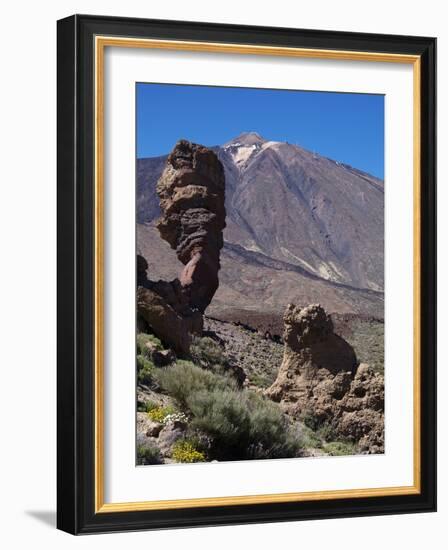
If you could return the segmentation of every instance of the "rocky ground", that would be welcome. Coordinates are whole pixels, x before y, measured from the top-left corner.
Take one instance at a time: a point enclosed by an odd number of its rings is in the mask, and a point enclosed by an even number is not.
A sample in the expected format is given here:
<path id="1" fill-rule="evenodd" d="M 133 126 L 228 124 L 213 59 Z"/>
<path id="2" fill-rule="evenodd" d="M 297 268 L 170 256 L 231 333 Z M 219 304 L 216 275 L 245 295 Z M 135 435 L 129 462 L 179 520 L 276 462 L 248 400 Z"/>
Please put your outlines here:
<path id="1" fill-rule="evenodd" d="M 236 311 L 225 310 L 224 312 L 217 312 L 220 318 L 206 316 L 204 320 L 204 329 L 212 334 L 224 344 L 226 356 L 243 367 L 248 377 L 249 385 L 265 388 L 274 383 L 283 355 L 283 342 L 280 336 L 283 330 L 283 320 L 277 316 L 270 315 L 253 312 L 241 311 L 240 321 L 236 321 Z M 331 314 L 335 329 L 335 333 L 344 338 L 354 349 L 359 362 L 369 364 L 376 372 L 384 373 L 384 320 L 366 316 L 349 314 L 345 315 Z"/>
<path id="2" fill-rule="evenodd" d="M 264 332 L 238 322 L 223 321 L 204 315 L 204 344 L 209 345 L 212 340 L 217 346 L 210 354 L 212 359 L 241 368 L 246 376 L 243 386 L 248 392 L 261 393 L 271 386 L 277 377 L 284 353 L 284 341 L 275 341 Z M 150 383 L 146 380 L 139 383 L 137 389 L 137 446 L 139 450 L 137 464 L 172 463 L 178 461 L 172 457 L 176 442 L 183 441 L 188 430 L 188 417 L 165 421 L 164 416 L 182 413 L 182 408 L 173 396 L 161 389 L 153 379 Z M 380 352 L 383 348 L 383 336 L 384 324 L 378 320 L 356 316 L 332 316 L 336 332 L 342 334 L 347 341 L 353 345 L 356 355 L 365 363 L 367 357 L 373 358 L 378 357 L 378 362 L 373 361 L 377 371 L 381 370 Z M 300 456 L 333 456 L 358 453 L 357 445 L 352 441 L 334 435 L 327 425 L 317 425 L 312 418 L 292 419 L 301 442 Z M 193 360 L 202 367 L 208 367 L 202 356 Z M 144 449 L 154 448 L 157 454 L 146 456 Z M 190 455 L 177 452 L 177 456 L 189 460 Z M 172 364 L 176 362 L 175 356 L 171 356 Z"/>
<path id="3" fill-rule="evenodd" d="M 266 388 L 272 384 L 277 376 L 277 372 L 282 360 L 283 352 L 283 346 L 281 342 L 276 342 L 250 327 L 229 322 L 225 322 L 205 316 L 204 323 L 205 333 L 215 338 L 223 345 L 224 353 L 229 361 L 242 367 L 247 377 L 246 382 L 247 386 Z"/>

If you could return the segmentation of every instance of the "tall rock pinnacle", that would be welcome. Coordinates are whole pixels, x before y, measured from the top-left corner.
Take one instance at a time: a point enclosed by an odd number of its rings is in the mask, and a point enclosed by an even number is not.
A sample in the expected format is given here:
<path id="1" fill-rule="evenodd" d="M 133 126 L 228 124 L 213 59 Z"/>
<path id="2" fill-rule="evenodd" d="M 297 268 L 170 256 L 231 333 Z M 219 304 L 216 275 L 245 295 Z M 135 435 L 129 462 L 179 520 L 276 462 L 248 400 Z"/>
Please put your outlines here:
<path id="1" fill-rule="evenodd" d="M 225 179 L 223 166 L 213 151 L 203 146 L 180 139 L 168 157 L 166 166 L 157 184 L 157 193 L 159 197 L 162 216 L 157 223 L 160 234 L 176 252 L 178 258 L 185 266 L 179 278 L 182 290 L 190 306 L 204 312 L 211 301 L 219 285 L 218 272 L 220 268 L 220 251 L 223 245 L 223 230 L 225 226 Z"/>

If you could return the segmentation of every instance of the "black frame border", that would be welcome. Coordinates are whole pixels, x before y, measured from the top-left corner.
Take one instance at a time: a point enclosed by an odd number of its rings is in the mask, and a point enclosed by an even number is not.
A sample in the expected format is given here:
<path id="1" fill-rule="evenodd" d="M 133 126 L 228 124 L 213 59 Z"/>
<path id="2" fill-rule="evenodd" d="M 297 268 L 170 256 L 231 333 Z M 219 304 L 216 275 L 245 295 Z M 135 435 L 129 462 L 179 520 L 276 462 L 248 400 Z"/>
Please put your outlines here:
<path id="1" fill-rule="evenodd" d="M 58 281 L 57 302 L 58 329 L 57 346 L 57 418 L 58 453 L 57 458 L 57 528 L 73 534 L 301 520 L 436 511 L 436 42 L 436 38 L 263 27 L 79 15 L 57 21 L 57 91 L 58 95 L 57 118 L 57 180 Z M 421 494 L 379 497 L 351 498 L 303 502 L 236 505 L 164 510 L 95 513 L 94 504 L 95 481 L 94 476 L 94 269 L 95 265 L 94 232 L 95 225 L 94 202 L 94 39 L 95 35 L 196 41 L 417 55 L 421 58 L 421 304 Z"/>

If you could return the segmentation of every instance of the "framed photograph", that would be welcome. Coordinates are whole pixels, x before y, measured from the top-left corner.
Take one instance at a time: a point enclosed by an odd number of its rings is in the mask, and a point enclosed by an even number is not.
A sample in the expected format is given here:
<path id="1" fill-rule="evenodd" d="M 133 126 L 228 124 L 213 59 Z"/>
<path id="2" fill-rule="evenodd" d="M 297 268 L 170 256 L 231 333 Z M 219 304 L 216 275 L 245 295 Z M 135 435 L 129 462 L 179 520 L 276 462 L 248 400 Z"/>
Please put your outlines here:
<path id="1" fill-rule="evenodd" d="M 435 365 L 436 314 L 435 181 L 435 38 L 74 15 L 58 22 L 58 528 L 73 534 L 433 511 L 436 506 Z"/>

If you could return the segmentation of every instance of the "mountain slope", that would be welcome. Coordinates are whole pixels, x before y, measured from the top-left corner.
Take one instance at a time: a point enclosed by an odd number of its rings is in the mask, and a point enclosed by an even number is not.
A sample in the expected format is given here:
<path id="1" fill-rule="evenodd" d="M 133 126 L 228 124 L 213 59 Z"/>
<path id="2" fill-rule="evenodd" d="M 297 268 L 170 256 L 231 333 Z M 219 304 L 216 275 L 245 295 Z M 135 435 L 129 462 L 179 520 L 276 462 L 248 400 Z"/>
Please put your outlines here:
<path id="1" fill-rule="evenodd" d="M 263 253 L 269 256 L 301 266 L 307 270 L 326 279 L 374 290 L 383 290 L 383 215 L 384 193 L 382 182 L 372 177 L 290 144 L 277 142 L 266 142 L 260 138 L 259 142 L 248 147 L 236 146 L 232 142 L 221 149 L 220 156 L 234 185 L 228 185 L 227 208 L 228 228 L 226 234 L 226 240 Z M 236 143 L 244 144 L 244 136 L 236 139 Z M 246 153 L 249 148 L 249 155 L 245 159 L 242 151 Z M 236 174 L 232 165 L 236 165 L 239 170 Z"/>
<path id="2" fill-rule="evenodd" d="M 297 266 L 276 260 L 257 252 L 246 251 L 243 247 L 226 242 L 221 253 L 220 285 L 206 314 L 223 319 L 243 321 L 255 326 L 259 311 L 277 320 L 281 317 L 287 303 L 292 302 L 303 306 L 313 303 L 321 303 L 329 312 L 362 314 L 379 318 L 383 318 L 383 293 L 364 289 L 359 289 L 345 285 L 331 282 L 311 274 Z M 179 276 L 182 267 L 173 251 L 166 242 L 161 239 L 154 224 L 137 224 L 137 251 L 147 259 L 149 277 L 153 280 L 171 280 Z"/>

